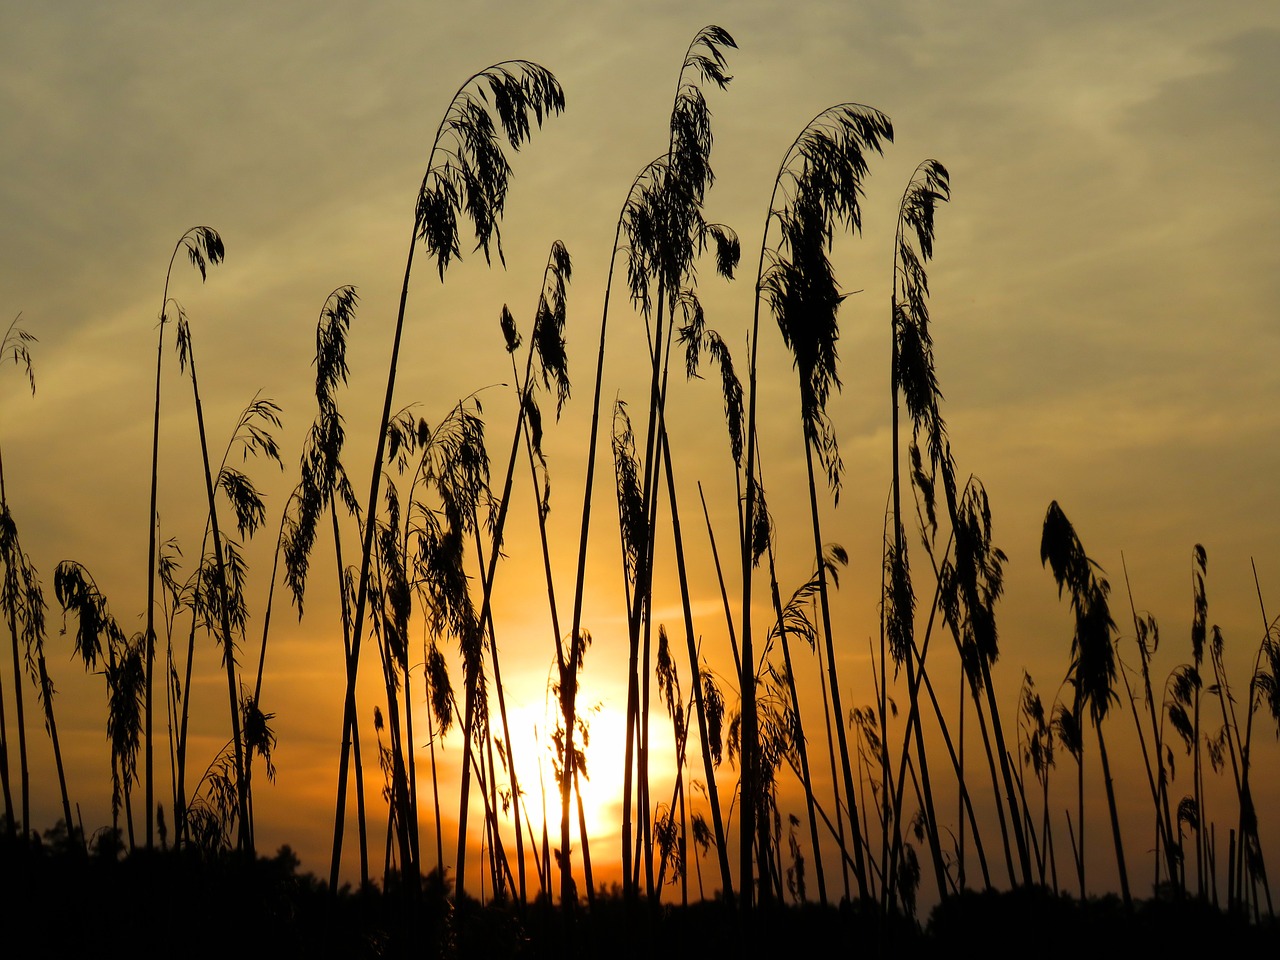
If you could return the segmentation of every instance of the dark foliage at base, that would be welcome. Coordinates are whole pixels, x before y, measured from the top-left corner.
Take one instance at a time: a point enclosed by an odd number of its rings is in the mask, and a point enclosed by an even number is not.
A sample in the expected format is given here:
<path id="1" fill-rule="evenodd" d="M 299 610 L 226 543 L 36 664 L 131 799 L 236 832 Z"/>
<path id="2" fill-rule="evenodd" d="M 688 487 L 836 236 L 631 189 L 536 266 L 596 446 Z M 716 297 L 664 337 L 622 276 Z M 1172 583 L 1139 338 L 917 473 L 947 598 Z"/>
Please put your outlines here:
<path id="1" fill-rule="evenodd" d="M 273 858 L 207 857 L 172 851 L 139 852 L 120 858 L 107 843 L 88 854 L 63 836 L 55 843 L 26 845 L 0 837 L 0 902 L 42 956 L 110 955 L 207 957 L 478 958 L 660 958 L 856 956 L 939 957 L 972 948 L 986 959 L 1081 957 L 1092 953 L 1150 955 L 1206 949 L 1238 955 L 1278 943 L 1280 928 L 1273 920 L 1253 924 L 1199 901 L 1155 899 L 1138 903 L 1130 914 L 1114 896 L 1080 902 L 1042 889 L 962 894 L 936 907 L 926 925 L 851 905 L 760 908 L 746 927 L 738 911 L 719 900 L 678 907 L 628 903 L 602 891 L 592 908 L 567 914 L 541 900 L 525 907 L 449 899 L 439 876 L 430 876 L 413 902 L 401 890 L 343 890 L 335 897 L 312 875 L 299 873 L 297 857 L 285 846 Z"/>
<path id="2" fill-rule="evenodd" d="M 1135 901 L 1133 911 L 1126 911 L 1120 899 L 1114 895 L 1082 901 L 1041 888 L 1026 888 L 1010 891 L 977 893 L 968 891 L 935 907 L 927 927 L 927 940 L 939 956 L 944 948 L 972 946 L 988 958 L 1086 958 L 1092 955 L 1123 956 L 1189 956 L 1203 949 L 1227 958 L 1265 947 L 1270 954 L 1280 940 L 1280 923 L 1265 918 L 1255 925 L 1242 917 L 1229 915 L 1203 900 L 1183 897 Z"/>
<path id="3" fill-rule="evenodd" d="M 119 859 L 109 853 L 31 845 L 0 838 L 0 898 L 7 916 L 21 919 L 21 929 L 32 935 L 41 956 L 111 955 L 209 957 L 379 956 L 381 943 L 395 934 L 380 896 L 345 895 L 334 899 L 313 876 L 297 873 L 298 861 L 286 846 L 273 859 L 229 857 L 209 859 L 182 852 L 139 851 Z"/>

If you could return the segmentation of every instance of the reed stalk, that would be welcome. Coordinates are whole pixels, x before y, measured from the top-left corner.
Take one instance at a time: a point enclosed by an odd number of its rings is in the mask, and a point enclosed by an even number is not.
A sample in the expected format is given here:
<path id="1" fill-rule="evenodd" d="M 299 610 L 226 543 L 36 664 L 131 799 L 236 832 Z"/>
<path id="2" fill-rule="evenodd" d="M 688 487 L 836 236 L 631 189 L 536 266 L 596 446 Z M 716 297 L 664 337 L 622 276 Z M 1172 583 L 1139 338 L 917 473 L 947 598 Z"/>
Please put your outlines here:
<path id="1" fill-rule="evenodd" d="M 214 483 L 209 461 L 208 448 L 193 345 L 186 319 L 180 319 L 177 336 L 181 366 L 189 365 L 203 465 L 213 551 L 215 556 L 217 607 L 221 627 L 224 665 L 226 670 L 235 764 L 234 768 L 238 811 L 237 847 L 247 852 L 253 853 L 252 828 L 249 812 L 249 795 L 241 727 L 240 706 L 231 618 L 231 592 L 218 517 Z M 219 474 L 220 483 L 226 474 Z"/>
<path id="2" fill-rule="evenodd" d="M 531 135 L 531 120 L 540 126 L 545 116 L 562 112 L 565 100 L 559 84 L 549 70 L 526 60 L 498 63 L 472 75 L 458 88 L 437 129 L 429 154 L 427 169 L 417 195 L 414 218 L 395 326 L 388 375 L 370 480 L 367 516 L 358 576 L 351 654 L 348 660 L 329 887 L 337 892 L 344 829 L 350 742 L 347 736 L 355 710 L 355 689 L 373 551 L 374 529 L 385 453 L 414 255 L 420 239 L 435 262 L 441 282 L 451 260 L 460 257 L 458 218 L 464 214 L 474 225 L 477 243 L 488 261 L 492 242 L 502 259 L 499 229 L 511 172 L 488 104 L 490 95 L 503 136 L 515 152 Z M 463 873 L 465 847 L 459 852 L 459 878 Z"/>
<path id="3" fill-rule="evenodd" d="M 858 233 L 861 227 L 860 195 L 870 152 L 881 153 L 883 141 L 892 141 L 893 129 L 887 117 L 872 108 L 847 103 L 828 108 L 806 125 L 785 153 L 774 182 L 758 264 L 750 342 L 746 457 L 747 473 L 741 567 L 743 588 L 741 627 L 742 647 L 742 797 L 755 796 L 757 733 L 752 626 L 752 572 L 758 555 L 753 546 L 759 510 L 756 470 L 756 422 L 760 303 L 766 296 L 798 368 L 815 559 L 819 572 L 820 602 L 832 707 L 837 719 L 842 717 L 823 556 L 823 549 L 813 465 L 815 454 L 820 458 L 834 493 L 838 490 L 841 465 L 835 438 L 824 409 L 832 385 L 840 385 L 835 372 L 836 312 L 840 299 L 826 254 L 836 220 Z M 866 899 L 868 888 L 846 736 L 842 720 L 836 724 L 846 800 L 850 813 L 859 897 Z M 752 802 L 744 801 L 741 820 L 740 865 L 744 911 L 751 908 L 752 843 L 757 817 Z M 769 230 L 776 219 L 782 236 L 774 247 L 769 246 Z"/>
<path id="4" fill-rule="evenodd" d="M 1115 699 L 1114 686 L 1116 670 L 1113 640 L 1114 624 L 1110 615 L 1108 601 L 1109 583 L 1095 575 L 1096 564 L 1088 558 L 1072 526 L 1055 500 L 1047 510 L 1041 542 L 1041 563 L 1050 567 L 1061 594 L 1064 587 L 1070 592 L 1075 624 L 1071 650 L 1076 703 L 1072 711 L 1078 719 L 1086 706 L 1096 733 L 1107 798 L 1121 892 L 1126 909 L 1131 909 L 1132 905 L 1113 783 L 1102 725 L 1111 702 Z M 1080 826 L 1083 834 L 1083 817 Z"/>
<path id="5" fill-rule="evenodd" d="M 176 243 L 166 271 L 159 321 L 157 348 L 150 498 L 148 562 L 148 581 L 145 632 L 144 750 L 145 844 L 148 849 L 152 848 L 154 833 L 154 764 L 152 738 L 153 726 L 153 669 L 156 638 L 154 624 L 158 521 L 157 504 L 163 339 L 170 304 L 169 289 L 173 267 L 179 252 L 185 250 L 191 263 L 200 273 L 202 281 L 206 279 L 208 266 L 220 264 L 225 259 L 225 249 L 219 234 L 210 227 L 202 225 L 188 229 Z"/>

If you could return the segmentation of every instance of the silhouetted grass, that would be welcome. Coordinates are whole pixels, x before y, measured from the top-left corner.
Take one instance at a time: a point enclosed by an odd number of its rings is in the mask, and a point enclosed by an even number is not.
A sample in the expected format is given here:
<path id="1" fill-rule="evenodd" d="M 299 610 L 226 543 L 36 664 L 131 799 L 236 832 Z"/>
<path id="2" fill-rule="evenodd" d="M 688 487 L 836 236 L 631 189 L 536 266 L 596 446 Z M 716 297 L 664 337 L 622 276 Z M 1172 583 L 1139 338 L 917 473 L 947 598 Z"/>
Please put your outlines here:
<path id="1" fill-rule="evenodd" d="M 77 623 L 76 648 L 91 670 L 105 649 L 114 828 L 86 843 L 65 782 L 43 649 L 44 603 L 34 565 L 19 547 L 0 462 L 0 610 L 12 649 L 20 802 L 15 819 L 4 703 L 0 697 L 0 775 L 7 837 L 0 844 L 0 902 L 32 932 L 42 954 L 570 957 L 856 954 L 927 957 L 973 945 L 987 956 L 1075 956 L 1099 943 L 1111 952 L 1261 945 L 1276 932 L 1265 868 L 1249 780 L 1253 715 L 1280 717 L 1280 625 L 1267 617 L 1243 705 L 1230 692 L 1221 629 L 1208 621 L 1205 549 L 1195 551 L 1193 661 L 1174 668 L 1158 705 L 1150 692 L 1156 621 L 1132 610 L 1149 721 L 1139 717 L 1101 569 L 1089 558 L 1055 500 L 1046 516 L 1041 557 L 1076 616 L 1067 679 L 1048 708 L 1025 682 L 1016 761 L 1003 735 L 993 670 L 1006 555 L 992 541 L 992 510 L 981 482 L 959 484 L 943 417 L 926 304 L 935 207 L 951 195 L 946 170 L 933 160 L 918 167 L 899 208 L 892 299 L 892 509 L 886 509 L 879 655 L 861 675 L 875 686 L 876 704 L 847 710 L 849 627 L 833 621 L 828 595 L 849 555 L 822 536 L 844 474 L 828 400 L 837 392 L 840 289 L 830 252 L 837 234 L 859 234 L 867 164 L 893 139 L 889 118 L 870 107 L 843 102 L 815 116 L 782 157 L 769 204 L 753 291 L 745 385 L 697 301 L 695 260 L 714 250 L 717 272 L 731 280 L 741 249 L 736 233 L 703 217 L 712 180 L 710 111 L 699 84 L 725 87 L 726 31 L 705 27 L 689 46 L 678 82 L 667 150 L 635 177 L 617 223 L 601 321 L 570 631 L 562 633 L 553 590 L 547 471 L 535 379 L 556 392 L 556 414 L 569 397 L 565 327 L 569 253 L 554 243 L 520 375 L 516 320 L 504 306 L 502 320 L 518 407 L 501 490 L 490 486 L 490 446 L 474 392 L 435 425 L 392 407 L 415 250 L 444 278 L 469 222 L 486 261 L 497 251 L 512 154 L 565 102 L 556 78 L 531 61 L 508 61 L 475 74 L 458 90 L 438 129 L 416 205 L 369 488 L 356 491 L 340 461 L 345 434 L 334 391 L 346 381 L 346 343 L 356 293 L 341 286 L 327 300 L 316 331 L 316 419 L 303 449 L 300 482 L 283 508 L 276 554 L 300 617 L 310 555 L 325 510 L 330 514 L 343 638 L 343 724 L 328 883 L 301 873 L 287 846 L 271 859 L 254 856 L 251 761 L 276 743 L 260 704 L 271 595 L 251 698 L 234 652 L 245 643 L 247 563 L 214 506 L 221 489 L 242 541 L 266 520 L 266 504 L 243 473 L 210 460 L 186 314 L 165 288 L 157 339 L 174 322 L 181 369 L 190 371 L 202 455 L 208 531 L 187 585 L 177 584 L 177 541 L 160 544 L 156 510 L 162 340 L 158 348 L 145 629 L 127 640 L 82 567 L 60 564 L 54 592 Z M 576 700 L 589 634 L 582 616 L 612 271 L 621 260 L 647 345 L 650 396 L 635 434 L 623 400 L 615 400 L 612 438 L 623 572 L 628 672 L 621 822 L 622 887 L 594 894 L 582 794 L 577 795 L 585 908 L 579 903 L 571 850 L 571 800 L 584 769 L 587 729 Z M 555 644 L 555 787 L 560 792 L 559 907 L 555 903 L 547 787 L 520 789 L 498 655 L 496 581 L 522 438 L 531 469 Z M 704 348 L 719 368 L 734 474 L 742 605 L 735 618 L 703 501 L 739 690 L 717 673 L 694 611 L 668 421 L 689 412 L 666 401 L 671 348 L 679 340 L 690 379 Z M 772 438 L 758 434 L 760 310 L 773 315 L 796 373 L 810 523 L 774 526 L 763 491 Z M 1102 721 L 1119 690 L 1129 697 L 1144 755 L 1157 835 L 1155 888 L 1181 897 L 1132 903 Z M 221 647 L 232 736 L 187 797 L 187 729 L 198 631 Z M 388 817 L 383 874 L 371 884 L 355 690 L 362 646 L 378 647 L 386 699 L 373 707 Z M 651 633 L 673 578 L 679 587 L 689 693 L 660 622 L 656 679 L 673 725 L 677 770 L 669 804 L 650 797 Z M 1093 721 L 1123 898 L 1085 899 L 1084 732 Z M 32 835 L 23 693 L 29 680 L 43 709 L 58 771 L 63 820 L 42 846 Z M 166 633 L 174 850 L 154 793 L 152 699 L 157 611 Z M 999 828 L 1010 893 L 994 891 L 964 766 L 967 690 L 992 781 L 983 821 Z M 1049 779 L 1055 741 L 1076 762 L 1075 809 L 1065 814 L 1081 900 L 1059 894 Z M 790 637 L 815 653 L 831 783 L 814 787 L 801 712 L 817 712 L 797 691 Z M 462 730 L 455 869 L 447 872 L 435 747 L 455 720 Z M 961 711 L 954 741 L 925 661 L 934 626 L 955 638 Z M 1204 796 L 1203 750 L 1216 774 L 1228 764 L 1238 802 L 1225 855 L 1219 853 Z M 437 871 L 423 874 L 416 764 L 426 706 Z M 254 398 L 228 447 L 281 460 L 267 427 L 281 427 L 275 404 Z M 814 573 L 783 605 L 775 560 L 786 540 L 812 538 Z M 339 888 L 348 772 L 355 764 L 361 889 Z M 225 253 L 217 232 L 195 226 L 177 242 L 202 277 Z M 949 824 L 931 792 L 948 774 L 925 745 L 936 731 L 946 749 L 961 807 Z M 810 847 L 801 850 L 798 817 L 778 800 L 785 765 L 803 786 Z M 1188 747 L 1193 785 L 1170 817 L 1175 735 Z M 828 907 L 819 816 L 840 861 L 843 901 Z M 923 926 L 914 917 L 925 842 L 939 906 Z M 752 628 L 753 592 L 766 555 L 774 625 Z M 927 607 L 906 560 L 914 532 L 936 583 Z M 130 797 L 142 746 L 146 824 L 136 851 Z M 29 336 L 13 322 L 0 346 L 31 378 Z M 184 673 L 171 652 L 178 611 L 191 616 Z M 900 468 L 909 461 L 918 532 L 903 517 Z M 480 846 L 480 903 L 466 891 L 468 844 Z M 966 891 L 966 844 L 977 852 L 985 893 Z M 529 904 L 524 829 L 536 860 L 541 900 Z M 349 569 L 342 560 L 343 526 L 359 531 L 360 559 Z M 411 645 L 420 616 L 425 670 L 415 694 Z M 1196 902 L 1187 901 L 1185 844 L 1196 843 Z M 702 857 L 720 867 L 715 900 L 703 899 Z M 663 906 L 656 897 L 668 876 L 680 880 L 682 907 Z M 1027 766 L 1041 787 L 1038 828 L 1026 796 Z M 688 905 L 688 829 L 701 902 Z M 445 652 L 454 646 L 463 674 L 457 703 Z M 1217 863 L 1226 863 L 1228 913 L 1218 913 Z M 662 510 L 670 512 L 672 557 L 659 535 Z M 821 903 L 804 904 L 806 861 Z M 899 437 L 900 404 L 913 423 L 905 449 Z M 905 682 L 910 713 L 888 715 Z M 114 827 L 123 801 L 130 853 Z M 541 851 L 530 810 L 541 794 Z M 780 482 L 773 502 L 804 501 Z M 495 693 L 502 740 L 493 731 L 490 690 Z M 483 807 L 483 824 L 467 829 L 472 806 Z"/>

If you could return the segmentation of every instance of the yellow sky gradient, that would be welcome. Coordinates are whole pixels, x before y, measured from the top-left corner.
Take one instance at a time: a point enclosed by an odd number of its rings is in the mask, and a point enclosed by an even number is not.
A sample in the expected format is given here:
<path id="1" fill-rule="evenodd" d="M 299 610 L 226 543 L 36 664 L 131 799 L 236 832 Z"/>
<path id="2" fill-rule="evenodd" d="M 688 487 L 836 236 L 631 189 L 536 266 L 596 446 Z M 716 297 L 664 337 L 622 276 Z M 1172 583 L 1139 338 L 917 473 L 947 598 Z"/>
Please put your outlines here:
<path id="1" fill-rule="evenodd" d="M 839 347 L 844 388 L 829 404 L 847 472 L 839 505 L 824 504 L 824 535 L 851 553 L 834 609 L 846 707 L 874 701 L 868 649 L 877 635 L 880 550 L 889 477 L 889 303 L 896 204 L 917 163 L 934 156 L 950 169 L 954 200 L 940 211 L 931 308 L 944 410 L 961 474 L 978 474 L 991 496 L 996 543 L 1009 555 L 996 682 L 1010 737 L 1024 668 L 1049 701 L 1067 669 L 1071 614 L 1037 555 L 1047 504 L 1057 499 L 1114 586 L 1123 660 L 1137 666 L 1123 590 L 1122 553 L 1137 605 L 1161 621 L 1158 678 L 1190 656 L 1192 545 L 1209 550 L 1209 621 L 1223 626 L 1231 681 L 1241 704 L 1262 627 L 1251 560 L 1271 617 L 1280 611 L 1280 521 L 1275 502 L 1280 430 L 1280 190 L 1271 171 L 1280 149 L 1280 9 L 1273 3 L 822 2 L 654 3 L 238 3 L 191 7 L 131 2 L 6 3 L 0 20 L 0 308 L 35 335 L 36 396 L 12 366 L 0 370 L 0 431 L 8 503 L 53 605 L 52 570 L 65 558 L 87 565 L 126 631 L 143 627 L 155 332 L 165 268 L 177 237 L 195 223 L 218 229 L 228 257 L 207 279 L 179 267 L 172 291 L 192 320 L 211 446 L 220 450 L 240 410 L 258 390 L 283 407 L 284 474 L 257 462 L 247 467 L 268 497 L 268 525 L 247 549 L 252 578 L 245 662 L 256 660 L 276 527 L 313 413 L 314 322 L 330 290 L 353 283 L 362 298 L 352 330 L 345 461 L 363 501 L 415 195 L 435 127 L 459 82 L 491 62 L 520 56 L 548 66 L 563 84 L 568 105 L 519 153 L 502 231 L 506 270 L 466 251 L 441 284 L 424 257 L 412 281 L 396 402 L 437 423 L 460 397 L 480 389 L 499 477 L 515 408 L 497 318 L 506 303 L 527 333 L 550 243 L 562 239 L 574 260 L 567 328 L 573 396 L 546 439 L 553 488 L 553 553 L 562 621 L 568 620 L 596 339 L 615 220 L 635 173 L 663 150 L 680 57 L 698 28 L 717 22 L 735 37 L 729 90 L 708 92 L 715 137 L 707 217 L 737 229 L 745 252 L 739 278 L 728 284 L 703 265 L 699 295 L 743 370 L 754 272 L 775 172 L 795 134 L 825 106 L 857 100 L 892 117 L 896 142 L 870 164 L 862 238 L 838 238 L 832 261 L 845 292 Z M 327 873 L 343 690 L 330 541 L 320 538 L 302 622 L 278 591 L 262 705 L 276 715 L 278 784 L 255 792 L 259 849 L 291 843 L 309 870 Z M 703 483 L 722 554 L 733 540 L 733 478 L 716 382 L 673 382 L 670 428 L 704 656 L 731 688 L 733 671 L 695 484 Z M 527 476 L 519 473 L 493 610 L 508 696 L 529 728 L 541 722 L 553 650 Z M 813 566 L 792 362 L 766 313 L 761 329 L 760 436 L 784 593 L 801 584 Z M 608 446 L 602 443 L 584 625 L 593 633 L 579 703 L 601 705 L 600 731 L 615 730 L 625 704 L 626 622 Z M 110 822 L 103 683 L 71 662 L 55 604 L 48 645 L 71 793 L 90 831 Z M 194 563 L 205 504 L 189 389 L 168 350 L 161 441 L 160 524 Z M 1134 892 L 1149 890 L 1154 836 L 1131 716 L 1116 710 L 1110 722 Z M 643 321 L 615 289 L 603 397 L 644 409 Z M 198 654 L 191 774 L 197 776 L 227 736 L 225 677 L 208 640 Z M 1258 716 L 1255 790 L 1265 854 L 1280 852 L 1280 760 L 1273 721 Z M 52 758 L 27 684 L 36 827 L 60 816 Z M 1089 767 L 1091 887 L 1115 883 L 1099 772 Z M 681 636 L 668 524 L 661 520 L 655 617 Z M 1072 803 L 1075 770 L 1062 754 L 1052 788 L 1062 879 L 1069 881 L 1062 809 Z M 621 737 L 591 744 L 592 793 L 621 780 Z M 816 661 L 800 667 L 811 741 L 821 737 Z M 616 879 L 617 833 L 592 836 L 597 879 Z M 378 863 L 386 820 L 376 767 L 368 766 L 368 794 Z M 370 647 L 361 682 L 362 723 L 383 696 Z M 1233 818 L 1225 776 L 1210 776 L 1221 846 Z M 443 804 L 455 807 L 457 733 L 444 743 Z M 932 663 L 944 703 L 956 704 L 954 651 Z M 972 791 L 985 795 L 979 743 L 971 731 Z M 654 741 L 670 754 L 668 725 L 654 696 Z M 726 763 L 719 776 L 726 804 L 738 774 Z M 423 858 L 435 837 L 424 793 Z M 788 778 L 783 798 L 803 817 L 802 797 Z M 456 809 L 445 814 L 446 860 L 451 857 Z M 1180 746 L 1174 796 L 1188 792 Z M 356 869 L 350 829 L 343 876 Z M 954 830 L 954 798 L 939 817 Z M 667 771 L 652 792 L 669 798 Z"/>

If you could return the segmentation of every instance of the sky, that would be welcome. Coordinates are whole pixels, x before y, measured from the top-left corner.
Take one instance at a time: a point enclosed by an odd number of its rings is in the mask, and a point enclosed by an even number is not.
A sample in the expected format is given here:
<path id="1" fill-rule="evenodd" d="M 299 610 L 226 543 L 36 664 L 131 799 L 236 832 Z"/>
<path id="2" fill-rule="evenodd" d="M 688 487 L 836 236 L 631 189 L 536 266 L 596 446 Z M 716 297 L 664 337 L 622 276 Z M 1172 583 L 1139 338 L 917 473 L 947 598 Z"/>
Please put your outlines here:
<path id="1" fill-rule="evenodd" d="M 1280 149 L 1280 8 L 1264 0 L 1144 2 L 576 3 L 223 3 L 214 7 L 14 1 L 0 9 L 0 304 L 34 337 L 35 396 L 12 365 L 0 370 L 0 436 L 8 503 L 51 603 L 48 649 L 71 792 L 89 832 L 111 821 L 103 681 L 72 662 L 50 582 L 60 560 L 82 561 L 129 632 L 143 627 L 154 361 L 165 270 L 178 237 L 197 223 L 219 230 L 228 256 L 206 279 L 179 263 L 170 290 L 191 319 L 211 447 L 222 449 L 241 409 L 259 392 L 281 406 L 284 471 L 257 461 L 244 466 L 267 497 L 267 527 L 248 547 L 251 614 L 242 662 L 257 656 L 279 512 L 297 478 L 297 455 L 313 416 L 314 323 L 331 289 L 353 283 L 360 295 L 342 407 L 348 428 L 347 462 L 363 499 L 416 195 L 435 129 L 458 84 L 491 62 L 526 57 L 555 72 L 567 104 L 518 154 L 502 231 L 505 268 L 467 250 L 441 282 L 423 257 L 412 275 L 396 403 L 435 423 L 476 390 L 502 467 L 515 407 L 497 319 L 504 303 L 528 331 L 550 243 L 561 239 L 573 259 L 567 330 L 572 396 L 546 438 L 552 483 L 552 558 L 561 597 L 571 594 L 598 322 L 617 216 L 636 172 L 666 149 L 668 115 L 683 52 L 699 27 L 718 23 L 735 37 L 729 89 L 708 91 L 715 141 L 706 216 L 739 232 L 744 261 L 733 283 L 699 269 L 706 315 L 744 365 L 755 269 L 777 167 L 801 128 L 828 105 L 853 101 L 881 109 L 894 121 L 895 142 L 869 164 L 861 237 L 838 236 L 831 255 L 842 289 L 840 391 L 828 405 L 847 472 L 839 505 L 824 501 L 824 536 L 847 547 L 851 559 L 835 601 L 842 692 L 849 707 L 871 703 L 884 513 L 889 481 L 889 302 L 896 205 L 918 162 L 935 157 L 950 170 L 953 198 L 939 213 L 930 302 L 944 410 L 961 474 L 981 477 L 992 502 L 995 539 L 1008 555 L 995 683 L 1011 730 L 1025 670 L 1049 703 L 1067 671 L 1072 619 L 1037 551 L 1046 507 L 1057 499 L 1113 585 L 1124 662 L 1137 665 L 1124 583 L 1163 627 L 1157 675 L 1190 658 L 1192 546 L 1207 548 L 1209 618 L 1226 636 L 1228 673 L 1240 705 L 1263 629 L 1258 597 L 1280 611 L 1280 523 L 1274 503 L 1279 431 L 1280 188 L 1269 172 Z M 278 782 L 255 796 L 260 850 L 288 842 L 317 873 L 327 865 L 343 690 L 332 562 L 327 555 L 301 621 L 277 592 L 262 705 L 276 716 Z M 608 492 L 596 500 L 585 623 L 593 636 L 580 696 L 597 708 L 590 762 L 600 833 L 591 850 L 604 877 L 615 859 L 626 636 L 616 516 Z M 733 525 L 733 480 L 717 387 L 711 380 L 675 384 L 670 428 L 705 659 L 731 684 L 732 666 L 696 489 L 702 483 L 722 553 Z M 518 488 L 495 595 L 495 628 L 518 728 L 547 735 L 546 690 L 553 651 L 527 477 Z M 767 313 L 760 338 L 760 435 L 784 592 L 812 571 L 794 369 Z M 205 512 L 192 402 L 166 341 L 159 522 L 193 564 Z M 1135 888 L 1150 889 L 1150 827 L 1136 738 L 1126 709 L 1111 720 Z M 644 411 L 643 320 L 615 290 L 603 395 Z M 196 653 L 194 774 L 226 741 L 225 678 L 209 641 Z M 48 740 L 29 714 L 36 826 L 60 816 Z M 1099 773 L 1089 765 L 1091 874 L 1104 889 L 1113 877 Z M 1258 808 L 1280 809 L 1275 727 L 1258 716 Z M 680 635 L 668 538 L 654 614 Z M 1070 801 L 1075 772 L 1064 755 L 1054 776 L 1055 818 Z M 954 655 L 936 667 L 947 706 L 957 703 Z M 457 734 L 443 744 L 442 791 L 456 779 Z M 370 670 L 360 683 L 366 713 L 383 696 Z M 820 717 L 816 660 L 801 698 Z M 376 823 L 386 816 L 375 774 L 367 790 Z M 1264 852 L 1280 841 L 1280 822 L 1263 820 Z M 1218 842 L 1232 818 L 1222 792 Z M 12 732 L 11 669 L 2 673 Z M 1188 790 L 1181 754 L 1174 791 Z"/>

